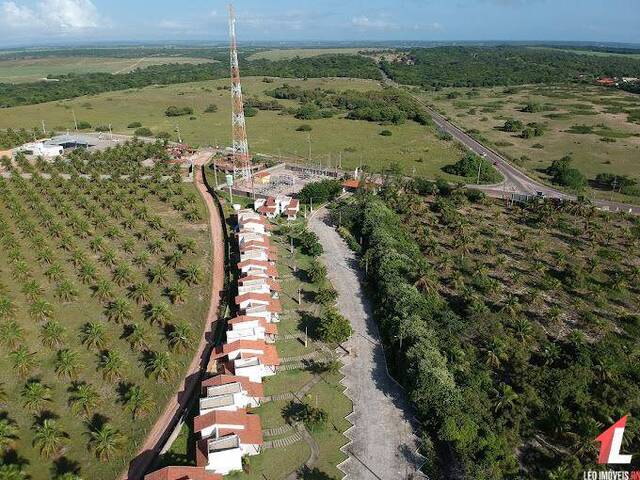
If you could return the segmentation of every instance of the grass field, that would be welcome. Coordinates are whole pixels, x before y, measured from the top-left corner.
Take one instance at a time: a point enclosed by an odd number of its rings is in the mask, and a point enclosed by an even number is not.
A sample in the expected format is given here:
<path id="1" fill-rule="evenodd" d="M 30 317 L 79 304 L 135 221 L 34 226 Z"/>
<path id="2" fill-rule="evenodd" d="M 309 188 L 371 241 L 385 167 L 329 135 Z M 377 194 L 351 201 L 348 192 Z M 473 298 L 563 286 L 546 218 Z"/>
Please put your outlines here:
<path id="1" fill-rule="evenodd" d="M 640 54 L 632 53 L 620 53 L 588 50 L 567 49 L 548 47 L 537 47 L 533 46 L 528 48 L 540 50 L 545 50 L 558 51 L 576 54 L 586 55 L 601 56 L 617 56 L 631 58 L 635 58 L 640 59 Z"/>
<path id="2" fill-rule="evenodd" d="M 280 60 L 294 58 L 294 57 L 307 58 L 327 54 L 345 54 L 354 55 L 360 53 L 358 52 L 369 50 L 366 48 L 295 48 L 291 49 L 275 49 L 254 53 L 247 58 L 250 60 L 264 59 L 271 60 Z"/>
<path id="3" fill-rule="evenodd" d="M 135 69 L 155 65 L 174 63 L 207 63 L 208 60 L 203 58 L 173 57 L 118 58 L 100 57 L 66 57 L 62 56 L 19 60 L 0 60 L 0 83 L 21 83 L 38 81 L 50 75 L 58 75 L 72 73 L 77 74 L 98 72 L 115 73 L 127 73 Z"/>
<path id="4" fill-rule="evenodd" d="M 590 179 L 603 172 L 626 175 L 640 180 L 640 123 L 631 121 L 629 113 L 640 110 L 640 97 L 615 90 L 583 85 L 562 86 L 529 86 L 506 89 L 502 87 L 470 89 L 446 89 L 433 93 L 424 93 L 424 98 L 457 125 L 483 139 L 533 176 L 545 181 L 549 180 L 543 171 L 554 160 L 570 154 L 574 165 Z M 543 125 L 544 132 L 543 136 L 524 139 L 518 133 L 506 132 L 501 129 L 507 119 L 518 119 L 525 125 L 533 122 Z M 523 112 L 522 108 L 528 101 L 542 106 L 543 111 L 532 113 Z M 579 134 L 575 127 L 584 125 L 591 127 L 591 133 Z M 588 193 L 609 198 L 612 194 L 591 189 Z M 622 200 L 632 201 L 633 197 L 615 195 Z"/>
<path id="5" fill-rule="evenodd" d="M 121 225 L 131 210 L 121 202 L 132 195 L 124 185 L 117 187 L 109 180 L 97 184 L 67 180 L 2 180 L 0 208 L 2 250 L 12 252 L 11 258 L 0 256 L 0 381 L 0 389 L 7 397 L 1 402 L 0 419 L 8 418 L 17 428 L 16 438 L 9 442 L 8 452 L 1 451 L 0 462 L 24 464 L 25 472 L 34 480 L 54 478 L 61 473 L 79 471 L 83 478 L 114 479 L 133 457 L 188 365 L 208 307 L 209 283 L 209 234 L 205 220 L 190 222 L 154 194 L 146 197 L 144 204 L 153 217 L 162 223 L 158 231 L 136 218 L 128 227 Z M 91 431 L 107 421 L 123 436 L 109 458 L 99 461 L 89 445 Z M 164 280 L 152 283 L 146 269 L 160 263 L 176 244 L 191 238 L 193 252 L 184 255 L 177 269 L 166 267 Z M 166 287 L 173 285 L 181 278 L 180 269 L 190 263 L 200 269 L 200 284 L 187 288 L 181 304 L 169 305 Z M 44 419 L 53 419 L 63 437 L 52 454 L 42 453 L 34 438 Z M 168 376 L 159 379 L 145 371 L 144 361 L 157 352 L 169 356 Z M 124 398 L 134 384 L 142 388 L 145 404 L 135 419 L 126 408 Z M 170 332 L 179 324 L 188 325 L 190 341 L 183 349 L 169 349 Z M 25 389 L 30 382 L 41 383 L 49 389 L 50 399 L 41 399 L 38 404 L 28 404 Z M 71 409 L 77 387 L 86 383 L 93 394 L 85 409 Z M 151 322 L 150 305 L 167 304 L 168 316 L 165 321 Z M 135 323 L 145 332 L 141 344 L 131 344 L 127 333 Z M 192 185 L 183 185 L 183 192 L 196 200 L 196 207 L 204 219 L 204 206 Z M 86 329 L 89 322 L 102 331 L 99 342 L 86 343 Z M 107 310 L 116 300 L 127 304 L 122 317 L 110 317 Z M 74 357 L 66 364 L 74 368 L 61 371 L 60 354 L 68 349 Z M 146 299 L 132 297 L 133 284 L 146 288 Z M 60 292 L 64 283 L 69 281 L 77 293 L 64 297 Z M 104 362 L 106 351 L 111 355 L 113 368 L 108 375 Z M 101 278 L 111 291 L 107 295 L 97 294 Z M 171 241 L 161 236 L 174 227 L 178 235 Z M 144 187 L 131 183 L 136 195 L 144 191 Z M 47 227 L 50 214 L 58 235 Z M 79 205 L 90 205 L 94 219 Z M 12 336 L 16 323 L 22 332 L 18 337 Z M 49 305 L 51 310 L 33 310 L 38 305 Z M 47 336 L 50 327 L 56 327 L 57 336 Z M 16 201 L 23 212 L 16 218 Z M 115 263 L 110 266 L 106 260 L 109 254 Z M 137 261 L 144 253 L 147 262 Z M 76 234 L 79 225 L 84 232 Z"/>
<path id="6" fill-rule="evenodd" d="M 111 123 L 115 132 L 134 133 L 126 128 L 130 122 L 139 121 L 155 133 L 162 131 L 170 132 L 175 140 L 178 127 L 183 140 L 196 145 L 218 144 L 227 146 L 230 141 L 231 100 L 228 90 L 217 90 L 228 85 L 226 79 L 169 86 L 161 86 L 103 94 L 58 102 L 4 109 L 0 118 L 0 128 L 34 127 L 44 120 L 49 129 L 64 130 L 73 128 L 72 109 L 79 120 L 85 120 L 94 125 Z M 303 123 L 311 124 L 314 130 L 310 133 L 312 161 L 335 164 L 341 153 L 343 168 L 351 169 L 363 164 L 376 171 L 394 161 L 403 165 L 406 173 L 460 180 L 441 171 L 442 166 L 453 163 L 462 155 L 455 143 L 437 139 L 433 129 L 410 122 L 401 125 L 381 126 L 372 122 L 349 120 L 337 117 L 326 119 L 303 121 L 271 111 L 260 111 L 256 116 L 246 119 L 250 150 L 254 152 L 308 157 L 310 136 L 295 129 Z M 277 79 L 272 83 L 264 83 L 261 78 L 243 78 L 244 97 L 272 98 L 264 96 L 264 91 L 286 83 L 299 85 L 305 88 L 316 88 L 372 90 L 381 88 L 377 82 L 368 80 L 334 79 Z M 165 117 L 164 112 L 169 105 L 188 106 L 194 109 L 194 117 Z M 219 107 L 216 113 L 202 113 L 210 103 Z M 394 134 L 388 137 L 379 135 L 383 129 L 391 130 Z M 282 100 L 282 104 L 292 107 L 298 102 Z"/>

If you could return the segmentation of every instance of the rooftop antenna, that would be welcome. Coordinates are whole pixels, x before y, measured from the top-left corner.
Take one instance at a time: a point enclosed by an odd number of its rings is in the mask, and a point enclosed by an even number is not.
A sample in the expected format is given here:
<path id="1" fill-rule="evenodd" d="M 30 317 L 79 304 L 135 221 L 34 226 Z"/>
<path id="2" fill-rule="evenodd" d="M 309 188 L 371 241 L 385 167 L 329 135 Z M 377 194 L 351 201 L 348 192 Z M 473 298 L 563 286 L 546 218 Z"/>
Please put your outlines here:
<path id="1" fill-rule="evenodd" d="M 239 173 L 241 177 L 251 180 L 251 167 L 247 136 L 240 76 L 237 50 L 236 29 L 235 31 L 236 20 L 234 7 L 230 3 L 229 8 L 230 61 L 231 76 L 232 116 L 232 156 L 234 173 L 234 177 Z"/>

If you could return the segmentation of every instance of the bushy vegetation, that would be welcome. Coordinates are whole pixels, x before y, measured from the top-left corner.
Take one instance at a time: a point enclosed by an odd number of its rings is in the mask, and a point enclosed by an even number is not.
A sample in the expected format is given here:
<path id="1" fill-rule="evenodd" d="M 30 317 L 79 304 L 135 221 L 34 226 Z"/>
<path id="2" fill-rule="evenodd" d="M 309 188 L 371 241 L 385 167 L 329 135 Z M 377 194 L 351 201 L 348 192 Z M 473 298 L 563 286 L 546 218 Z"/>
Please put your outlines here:
<path id="1" fill-rule="evenodd" d="M 556 50 L 509 46 L 489 47 L 452 47 L 418 48 L 409 51 L 410 62 L 383 62 L 382 67 L 389 76 L 399 83 L 432 87 L 451 86 L 463 87 L 530 84 L 535 83 L 556 83 L 570 81 L 577 81 L 582 74 L 594 79 L 599 76 L 640 76 L 640 60 L 631 57 L 586 55 Z"/>
<path id="2" fill-rule="evenodd" d="M 188 115 L 192 115 L 193 113 L 193 108 L 187 106 L 181 107 L 177 107 L 173 105 L 168 107 L 165 111 L 165 115 L 169 117 L 174 117 Z"/>
<path id="3" fill-rule="evenodd" d="M 362 238 L 362 260 L 369 259 L 367 281 L 375 301 L 377 318 L 392 368 L 409 393 L 421 420 L 424 452 L 432 460 L 427 467 L 430 478 L 565 478 L 564 473 L 595 468 L 597 457 L 596 436 L 624 414 L 640 415 L 638 372 L 638 295 L 640 228 L 633 220 L 602 214 L 587 205 L 548 202 L 508 210 L 496 204 L 469 204 L 463 190 L 447 190 L 429 203 L 406 188 L 403 194 L 395 187 L 383 189 L 381 199 L 360 192 L 355 199 L 344 201 L 335 213 L 357 238 Z M 638 451 L 638 421 L 632 421 L 625 450 Z"/>
<path id="4" fill-rule="evenodd" d="M 546 173 L 550 176 L 553 183 L 570 188 L 576 191 L 580 191 L 586 186 L 587 182 L 586 177 L 577 169 L 571 166 L 572 160 L 570 156 L 566 156 L 559 160 L 554 160 L 550 166 L 546 169 Z"/>
<path id="5" fill-rule="evenodd" d="M 221 62 L 201 64 L 173 64 L 149 66 L 126 74 L 93 73 L 83 74 L 70 74 L 58 76 L 56 82 L 40 82 L 17 84 L 0 84 L 0 108 L 39 103 L 111 91 L 139 88 L 151 85 L 166 85 L 224 78 L 228 76 L 227 60 Z M 380 78 L 380 73 L 373 59 L 355 55 L 323 55 L 315 57 L 286 59 L 277 61 L 261 60 L 248 61 L 242 58 L 240 67 L 244 75 L 262 75 L 299 78 L 314 77 L 329 77 Z"/>
<path id="6" fill-rule="evenodd" d="M 319 89 L 304 89 L 300 87 L 285 84 L 265 93 L 277 99 L 298 100 L 301 105 L 295 113 L 296 118 L 305 119 L 316 119 L 329 117 L 335 114 L 335 110 L 346 111 L 349 119 L 373 121 L 374 122 L 400 124 L 409 119 L 424 125 L 429 123 L 430 119 L 424 108 L 411 97 L 405 93 L 393 88 L 387 88 L 382 91 L 370 91 L 364 92 L 352 90 L 348 90 L 338 93 L 331 90 Z"/>
<path id="7" fill-rule="evenodd" d="M 307 183 L 298 194 L 298 198 L 300 202 L 309 204 L 313 201 L 316 206 L 334 199 L 336 197 L 342 192 L 342 184 L 340 180 L 327 179 L 315 182 Z"/>
<path id="8" fill-rule="evenodd" d="M 469 152 L 454 164 L 443 167 L 444 171 L 450 174 L 460 176 L 477 183 L 479 177 L 480 183 L 497 183 L 501 181 L 502 177 L 498 171 L 493 166 L 490 161 L 473 153 Z"/>
<path id="9" fill-rule="evenodd" d="M 32 141 L 36 138 L 40 138 L 42 135 L 42 131 L 34 127 L 32 130 L 21 129 L 17 130 L 10 129 L 0 130 L 0 148 L 5 149 L 9 149 Z"/>

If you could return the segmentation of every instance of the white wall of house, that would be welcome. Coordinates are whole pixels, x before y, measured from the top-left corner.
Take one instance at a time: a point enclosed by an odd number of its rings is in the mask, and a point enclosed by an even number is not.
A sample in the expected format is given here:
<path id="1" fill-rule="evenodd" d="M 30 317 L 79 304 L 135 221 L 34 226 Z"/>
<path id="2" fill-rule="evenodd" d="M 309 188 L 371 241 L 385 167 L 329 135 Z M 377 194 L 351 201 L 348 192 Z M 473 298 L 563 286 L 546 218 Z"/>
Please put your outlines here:
<path id="1" fill-rule="evenodd" d="M 226 475 L 233 471 L 238 471 L 242 470 L 242 460 L 243 452 L 242 448 L 235 448 L 214 452 L 210 452 L 208 455 L 208 463 L 205 469 L 222 475 Z"/>
<path id="2" fill-rule="evenodd" d="M 232 343 L 241 340 L 265 340 L 265 329 L 262 327 L 255 328 L 247 328 L 235 329 L 227 331 L 227 343 Z"/>

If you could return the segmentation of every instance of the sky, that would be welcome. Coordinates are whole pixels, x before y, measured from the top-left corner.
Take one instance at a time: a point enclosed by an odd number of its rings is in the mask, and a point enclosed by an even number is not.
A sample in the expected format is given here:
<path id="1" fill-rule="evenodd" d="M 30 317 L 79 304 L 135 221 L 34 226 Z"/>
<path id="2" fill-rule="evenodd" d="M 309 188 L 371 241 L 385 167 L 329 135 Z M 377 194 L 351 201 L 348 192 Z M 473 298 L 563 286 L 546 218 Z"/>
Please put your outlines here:
<path id="1" fill-rule="evenodd" d="M 391 41 L 396 40 L 421 41 L 515 41 L 583 41 L 640 43 L 640 0 L 312 0 L 236 0 L 238 41 Z M 227 41 L 227 2 L 216 0 L 0 0 L 0 47 L 20 45 L 67 44 L 93 42 L 128 42 Z"/>

